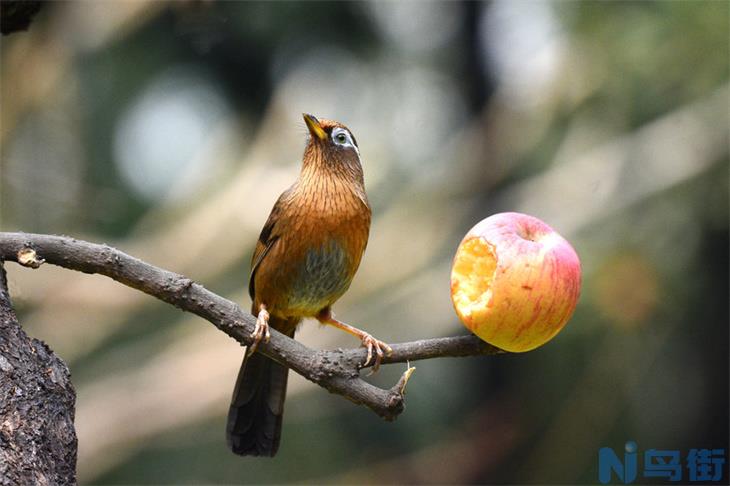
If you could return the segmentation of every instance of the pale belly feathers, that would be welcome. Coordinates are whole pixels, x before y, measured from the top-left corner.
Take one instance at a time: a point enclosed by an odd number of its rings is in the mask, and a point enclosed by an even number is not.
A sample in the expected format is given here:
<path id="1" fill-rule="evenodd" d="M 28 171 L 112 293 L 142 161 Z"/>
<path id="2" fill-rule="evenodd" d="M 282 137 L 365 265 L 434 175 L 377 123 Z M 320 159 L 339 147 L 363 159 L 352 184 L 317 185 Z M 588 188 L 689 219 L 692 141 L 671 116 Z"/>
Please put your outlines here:
<path id="1" fill-rule="evenodd" d="M 309 314 L 315 313 L 334 303 L 348 288 L 354 275 L 349 274 L 352 267 L 346 251 L 340 243 L 335 240 L 331 240 L 317 248 L 309 249 L 305 257 L 297 267 L 292 269 L 293 279 L 288 295 L 287 310 L 296 314 L 302 313 Z"/>

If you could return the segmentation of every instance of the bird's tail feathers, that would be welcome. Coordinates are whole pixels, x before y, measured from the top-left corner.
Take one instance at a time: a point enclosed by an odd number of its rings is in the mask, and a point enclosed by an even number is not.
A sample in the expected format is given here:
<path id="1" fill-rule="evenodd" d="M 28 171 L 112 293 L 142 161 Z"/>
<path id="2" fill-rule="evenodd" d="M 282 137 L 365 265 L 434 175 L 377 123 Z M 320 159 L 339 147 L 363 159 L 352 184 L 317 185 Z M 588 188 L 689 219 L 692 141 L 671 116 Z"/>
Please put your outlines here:
<path id="1" fill-rule="evenodd" d="M 234 453 L 241 455 L 262 456 L 274 456 L 277 452 L 281 436 L 281 430 L 288 375 L 288 369 L 259 353 L 244 358 L 238 376 L 229 409 L 226 432 L 228 445 Z M 288 326 L 286 321 L 279 322 L 272 315 L 268 325 L 284 331 L 289 337 L 293 337 L 296 325 Z"/>

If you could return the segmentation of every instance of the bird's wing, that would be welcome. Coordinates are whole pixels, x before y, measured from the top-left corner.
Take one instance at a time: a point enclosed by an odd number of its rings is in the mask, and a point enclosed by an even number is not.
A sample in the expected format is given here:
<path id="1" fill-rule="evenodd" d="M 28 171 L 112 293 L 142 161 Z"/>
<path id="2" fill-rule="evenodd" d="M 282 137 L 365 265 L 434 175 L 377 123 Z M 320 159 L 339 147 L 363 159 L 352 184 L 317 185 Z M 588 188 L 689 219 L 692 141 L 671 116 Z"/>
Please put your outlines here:
<path id="1" fill-rule="evenodd" d="M 249 294 L 252 300 L 255 294 L 255 273 L 261 262 L 274 245 L 279 238 L 277 224 L 280 220 L 283 210 L 284 203 L 290 191 L 286 190 L 279 198 L 275 204 L 261 232 L 252 256 L 251 271 L 249 282 Z"/>

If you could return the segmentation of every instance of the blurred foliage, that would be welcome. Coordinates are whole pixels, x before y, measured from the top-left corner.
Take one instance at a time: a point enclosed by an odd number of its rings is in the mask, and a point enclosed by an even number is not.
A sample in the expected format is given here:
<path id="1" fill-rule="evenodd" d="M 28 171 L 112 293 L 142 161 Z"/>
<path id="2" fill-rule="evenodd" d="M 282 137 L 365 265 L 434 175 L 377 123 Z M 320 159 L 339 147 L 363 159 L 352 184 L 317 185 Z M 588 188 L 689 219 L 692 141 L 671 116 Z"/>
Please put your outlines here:
<path id="1" fill-rule="evenodd" d="M 78 392 L 79 474 L 85 484 L 266 483 L 596 483 L 598 448 L 636 441 L 641 449 L 728 448 L 728 64 L 729 4 L 725 2 L 316 2 L 208 2 L 55 2 L 46 4 L 29 29 L 2 41 L 0 204 L 1 230 L 67 234 L 113 245 L 149 262 L 186 275 L 245 306 L 249 254 L 273 201 L 296 177 L 305 133 L 300 112 L 341 120 L 353 130 L 361 147 L 374 218 L 368 250 L 351 290 L 337 305 L 337 315 L 390 342 L 462 333 L 447 296 L 450 260 L 461 237 L 475 222 L 499 210 L 519 210 L 541 217 L 572 241 L 584 265 L 584 292 L 573 320 L 552 343 L 524 355 L 420 362 L 408 388 L 408 410 L 394 423 L 384 423 L 372 414 L 291 375 L 282 448 L 274 461 L 230 455 L 224 443 L 224 416 L 243 349 L 205 323 L 99 277 L 46 268 L 33 272 L 9 266 L 11 289 L 25 327 L 69 362 Z M 314 347 L 355 346 L 349 336 L 305 322 L 296 337 Z M 390 365 L 371 380 L 388 386 L 403 370 Z"/>

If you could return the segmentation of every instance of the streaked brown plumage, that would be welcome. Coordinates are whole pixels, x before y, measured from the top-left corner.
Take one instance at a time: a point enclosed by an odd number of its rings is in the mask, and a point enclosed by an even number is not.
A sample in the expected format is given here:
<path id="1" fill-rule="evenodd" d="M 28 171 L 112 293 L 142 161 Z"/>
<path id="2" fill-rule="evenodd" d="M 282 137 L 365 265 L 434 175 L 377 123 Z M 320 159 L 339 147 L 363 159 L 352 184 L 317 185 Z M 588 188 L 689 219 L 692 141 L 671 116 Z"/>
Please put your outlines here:
<path id="1" fill-rule="evenodd" d="M 328 120 L 318 120 L 310 115 L 303 115 L 311 135 L 304 152 L 301 173 L 296 182 L 278 198 L 261 233 L 253 255 L 249 291 L 253 301 L 252 312 L 258 319 L 253 350 L 261 339 L 268 339 L 268 325 L 289 336 L 293 336 L 299 322 L 306 317 L 313 317 L 324 323 L 336 326 L 359 337 L 368 349 L 368 363 L 374 351 L 377 366 L 388 346 L 366 333 L 334 319 L 330 308 L 347 290 L 358 267 L 368 239 L 371 212 L 365 191 L 358 147 L 353 135 L 343 124 Z M 236 454 L 274 456 L 279 444 L 288 370 L 259 354 L 248 354 L 241 367 L 229 412 L 227 431 L 228 444 Z"/>

